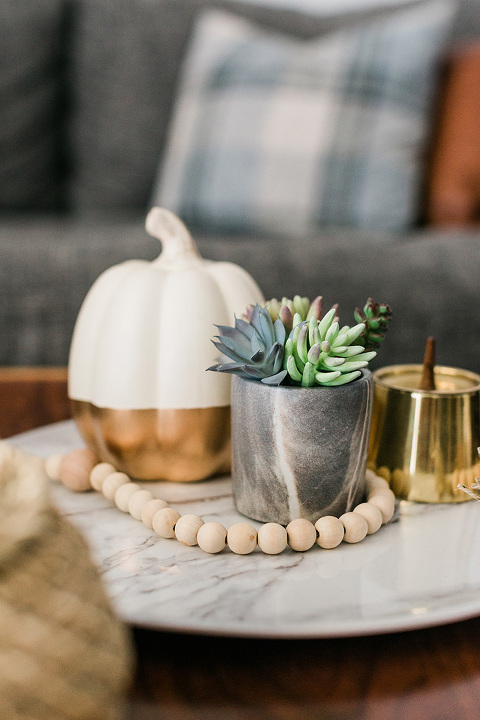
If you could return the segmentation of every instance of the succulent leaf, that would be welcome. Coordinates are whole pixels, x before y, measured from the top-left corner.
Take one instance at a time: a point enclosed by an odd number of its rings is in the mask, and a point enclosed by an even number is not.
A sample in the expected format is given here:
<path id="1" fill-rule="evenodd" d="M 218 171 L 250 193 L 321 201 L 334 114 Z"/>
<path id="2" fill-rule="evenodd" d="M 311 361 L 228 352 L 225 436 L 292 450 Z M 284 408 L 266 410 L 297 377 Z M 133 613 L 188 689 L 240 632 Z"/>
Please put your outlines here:
<path id="1" fill-rule="evenodd" d="M 318 323 L 314 317 L 312 316 L 309 321 L 308 327 L 309 329 L 309 343 L 312 348 L 315 344 L 321 344 L 321 339 L 320 334 L 318 328 Z"/>
<path id="2" fill-rule="evenodd" d="M 319 332 L 322 340 L 325 340 L 328 329 L 333 322 L 336 314 L 336 308 L 331 308 L 325 315 L 322 319 L 319 324 Z"/>
<path id="3" fill-rule="evenodd" d="M 287 374 L 287 370 L 283 370 L 275 375 L 268 377 L 261 378 L 261 382 L 268 385 L 280 385 L 285 378 Z"/>
<path id="4" fill-rule="evenodd" d="M 293 315 L 291 311 L 287 305 L 283 305 L 279 311 L 279 317 L 284 327 L 286 332 L 290 332 L 293 327 Z"/>
<path id="5" fill-rule="evenodd" d="M 357 322 L 364 324 L 364 330 L 361 338 L 366 349 L 377 350 L 382 343 L 391 321 L 392 315 L 390 308 L 387 304 L 374 302 L 372 298 L 368 298 L 363 309 L 356 308 L 354 312 L 354 316 Z"/>
<path id="6" fill-rule="evenodd" d="M 275 338 L 277 342 L 284 346 L 286 337 L 286 332 L 283 323 L 279 317 L 273 323 Z"/>
<path id="7" fill-rule="evenodd" d="M 334 380 L 341 376 L 340 371 L 333 371 L 331 372 L 316 372 L 315 377 L 316 383 L 320 385 L 331 385 Z"/>
<path id="8" fill-rule="evenodd" d="M 361 371 L 357 370 L 349 373 L 341 374 L 335 379 L 328 383 L 329 386 L 338 386 L 346 384 L 353 381 L 361 375 Z"/>
<path id="9" fill-rule="evenodd" d="M 313 364 L 307 361 L 302 375 L 302 379 L 301 383 L 302 387 L 312 387 L 315 382 L 315 370 Z"/>
<path id="10" fill-rule="evenodd" d="M 308 325 L 304 324 L 300 326 L 300 331 L 298 335 L 297 344 L 297 351 L 298 355 L 303 363 L 306 363 L 308 360 Z"/>
<path id="11" fill-rule="evenodd" d="M 311 346 L 308 352 L 307 358 L 309 362 L 316 366 L 319 361 L 321 350 L 320 346 L 317 342 L 315 344 Z"/>
<path id="12" fill-rule="evenodd" d="M 334 344 L 339 332 L 339 323 L 337 322 L 333 322 L 328 329 L 326 334 L 325 336 L 325 340 L 330 343 L 330 346 Z"/>
<path id="13" fill-rule="evenodd" d="M 273 323 L 269 313 L 258 305 L 256 305 L 253 310 L 250 321 L 251 326 L 255 329 L 257 333 L 262 340 L 266 348 L 272 345 L 275 341 L 275 334 L 273 328 Z"/>
<path id="14" fill-rule="evenodd" d="M 323 312 L 323 300 L 322 296 L 317 296 L 311 304 L 305 319 L 309 320 L 313 317 L 318 320 L 320 320 L 322 316 Z"/>
<path id="15" fill-rule="evenodd" d="M 295 383 L 301 383 L 302 379 L 302 374 L 299 370 L 292 354 L 287 357 L 286 370 L 291 378 Z"/>
<path id="16" fill-rule="evenodd" d="M 348 358 L 353 356 L 357 356 L 365 351 L 365 347 L 362 345 L 353 345 L 351 346 L 346 346 L 336 347 L 335 350 L 336 355 Z"/>

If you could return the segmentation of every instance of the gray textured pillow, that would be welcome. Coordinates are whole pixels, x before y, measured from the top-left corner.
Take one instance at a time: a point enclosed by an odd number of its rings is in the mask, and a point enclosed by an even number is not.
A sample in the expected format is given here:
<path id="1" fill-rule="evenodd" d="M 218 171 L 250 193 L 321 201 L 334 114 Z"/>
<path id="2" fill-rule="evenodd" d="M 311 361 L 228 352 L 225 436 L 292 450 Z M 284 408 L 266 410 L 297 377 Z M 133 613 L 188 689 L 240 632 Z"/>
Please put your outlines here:
<path id="1" fill-rule="evenodd" d="M 0 4 L 0 209 L 43 209 L 57 206 L 59 198 L 59 181 L 61 124 L 60 102 L 62 76 L 61 57 L 63 22 L 63 0 L 3 0 Z"/>
<path id="2" fill-rule="evenodd" d="M 317 17 L 304 13 L 275 8 L 233 0 L 79 0 L 75 24 L 75 43 L 73 51 L 73 77 L 75 88 L 73 115 L 70 132 L 75 172 L 72 189 L 72 206 L 80 213 L 119 209 L 145 209 L 149 201 L 175 98 L 181 63 L 197 14 L 205 8 L 227 9 L 264 27 L 299 38 L 309 38 L 354 23 L 379 11 L 372 10 L 327 17 Z"/>

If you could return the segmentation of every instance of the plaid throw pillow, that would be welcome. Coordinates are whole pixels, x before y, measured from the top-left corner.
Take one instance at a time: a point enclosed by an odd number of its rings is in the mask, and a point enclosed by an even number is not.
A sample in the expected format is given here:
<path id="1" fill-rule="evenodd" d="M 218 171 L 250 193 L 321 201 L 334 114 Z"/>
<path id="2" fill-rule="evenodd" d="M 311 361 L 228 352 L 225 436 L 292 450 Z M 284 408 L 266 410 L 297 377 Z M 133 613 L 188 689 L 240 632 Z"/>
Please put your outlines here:
<path id="1" fill-rule="evenodd" d="M 178 213 L 193 229 L 210 232 L 271 232 L 306 233 L 322 226 L 344 226 L 390 230 L 401 230 L 415 223 L 438 61 L 454 11 L 450 0 L 431 0 L 384 17 L 307 42 L 260 30 L 250 22 L 225 13 L 211 11 L 200 17 L 187 57 L 170 134 L 153 201 Z"/>

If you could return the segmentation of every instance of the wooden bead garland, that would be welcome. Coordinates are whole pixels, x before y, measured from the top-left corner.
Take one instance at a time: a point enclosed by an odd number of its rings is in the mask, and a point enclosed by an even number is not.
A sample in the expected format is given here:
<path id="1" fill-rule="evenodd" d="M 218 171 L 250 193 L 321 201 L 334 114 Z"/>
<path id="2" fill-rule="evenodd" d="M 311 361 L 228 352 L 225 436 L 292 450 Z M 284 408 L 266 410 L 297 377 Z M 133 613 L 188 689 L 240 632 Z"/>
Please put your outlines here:
<path id="1" fill-rule="evenodd" d="M 247 522 L 237 522 L 227 530 L 223 525 L 214 521 L 206 522 L 199 516 L 190 513 L 183 516 L 164 501 L 154 497 L 152 492 L 137 485 L 125 473 L 117 472 L 114 466 L 105 462 L 98 463 L 89 449 L 77 449 L 65 455 L 52 455 L 45 462 L 46 473 L 53 480 L 59 480 L 72 490 L 79 492 L 93 488 L 100 492 L 123 512 L 127 512 L 163 538 L 175 538 L 186 546 L 198 546 L 209 554 L 220 553 L 227 545 L 234 554 L 246 555 L 254 551 L 257 547 L 266 554 L 274 555 L 283 552 L 287 546 L 298 552 L 307 551 L 316 544 L 323 549 L 333 549 L 343 541 L 351 544 L 359 542 L 392 519 L 395 509 L 395 497 L 386 480 L 370 470 L 366 471 L 367 500 L 340 517 L 326 516 L 319 518 L 315 524 L 301 518 L 292 521 L 285 527 L 276 523 L 266 523 L 257 530 Z"/>

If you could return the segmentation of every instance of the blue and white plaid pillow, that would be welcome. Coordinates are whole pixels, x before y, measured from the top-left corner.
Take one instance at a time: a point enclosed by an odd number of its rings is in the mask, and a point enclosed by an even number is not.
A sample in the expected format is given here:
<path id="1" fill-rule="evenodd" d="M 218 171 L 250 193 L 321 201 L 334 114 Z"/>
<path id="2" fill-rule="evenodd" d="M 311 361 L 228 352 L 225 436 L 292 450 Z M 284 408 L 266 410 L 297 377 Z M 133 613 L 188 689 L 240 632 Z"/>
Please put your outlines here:
<path id="1" fill-rule="evenodd" d="M 327 225 L 400 231 L 416 222 L 423 166 L 439 57 L 445 42 L 454 7 L 450 0 L 430 0 L 360 25 L 307 41 L 267 32 L 245 20 L 223 12 L 210 11 L 200 17 L 189 50 L 167 147 L 152 201 L 178 213 L 191 228 L 206 232 L 273 232 L 306 233 Z"/>

